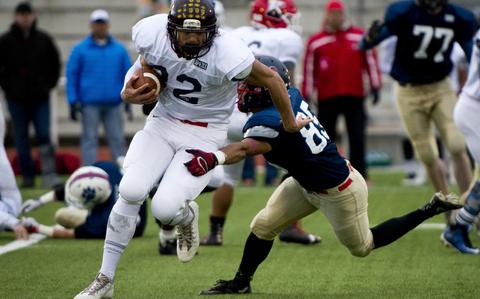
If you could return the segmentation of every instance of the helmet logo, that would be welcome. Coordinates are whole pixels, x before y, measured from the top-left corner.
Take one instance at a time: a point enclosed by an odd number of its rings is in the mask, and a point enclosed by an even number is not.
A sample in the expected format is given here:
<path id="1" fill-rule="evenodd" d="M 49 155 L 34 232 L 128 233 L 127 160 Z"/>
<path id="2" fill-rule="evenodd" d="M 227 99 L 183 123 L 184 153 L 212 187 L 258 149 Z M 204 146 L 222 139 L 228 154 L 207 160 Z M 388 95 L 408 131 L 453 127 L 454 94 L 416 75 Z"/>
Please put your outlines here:
<path id="1" fill-rule="evenodd" d="M 194 19 L 185 19 L 183 22 L 183 28 L 188 28 L 197 29 L 201 28 L 201 24 L 200 20 Z"/>
<path id="2" fill-rule="evenodd" d="M 83 189 L 82 196 L 84 199 L 85 204 L 86 204 L 95 198 L 96 194 L 96 190 L 94 188 L 88 187 Z"/>

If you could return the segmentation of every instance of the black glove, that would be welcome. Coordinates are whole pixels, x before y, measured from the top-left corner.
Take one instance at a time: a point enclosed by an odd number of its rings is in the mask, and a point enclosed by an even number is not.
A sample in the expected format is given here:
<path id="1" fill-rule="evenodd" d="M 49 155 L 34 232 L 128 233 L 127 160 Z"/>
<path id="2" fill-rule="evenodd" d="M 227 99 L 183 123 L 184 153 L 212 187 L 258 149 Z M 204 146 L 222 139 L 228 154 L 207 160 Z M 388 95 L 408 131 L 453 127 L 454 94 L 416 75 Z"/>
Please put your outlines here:
<path id="1" fill-rule="evenodd" d="M 81 114 L 81 103 L 77 102 L 70 104 L 70 119 L 75 122 L 78 121 L 78 114 Z"/>
<path id="2" fill-rule="evenodd" d="M 379 103 L 380 99 L 380 93 L 378 89 L 372 89 L 371 91 L 372 99 L 372 103 L 373 105 L 377 105 Z"/>
<path id="3" fill-rule="evenodd" d="M 127 117 L 127 120 L 131 122 L 132 120 L 133 122 L 133 113 L 131 108 L 131 104 L 127 103 L 124 103 L 124 110 Z"/>
<path id="4" fill-rule="evenodd" d="M 383 25 L 381 21 L 379 20 L 374 20 L 368 30 L 367 35 L 367 42 L 370 42 L 376 38 L 379 34 Z"/>

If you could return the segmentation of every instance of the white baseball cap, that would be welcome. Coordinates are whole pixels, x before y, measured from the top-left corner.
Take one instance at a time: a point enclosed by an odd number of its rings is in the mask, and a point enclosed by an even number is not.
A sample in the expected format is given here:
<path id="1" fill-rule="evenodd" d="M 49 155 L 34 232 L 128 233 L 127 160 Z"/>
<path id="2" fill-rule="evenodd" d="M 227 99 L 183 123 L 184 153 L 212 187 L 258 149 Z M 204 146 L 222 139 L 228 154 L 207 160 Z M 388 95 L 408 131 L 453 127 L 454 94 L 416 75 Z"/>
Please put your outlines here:
<path id="1" fill-rule="evenodd" d="M 92 12 L 90 16 L 90 21 L 91 23 L 98 22 L 104 22 L 108 23 L 109 21 L 109 15 L 107 11 L 103 9 L 97 9 Z"/>

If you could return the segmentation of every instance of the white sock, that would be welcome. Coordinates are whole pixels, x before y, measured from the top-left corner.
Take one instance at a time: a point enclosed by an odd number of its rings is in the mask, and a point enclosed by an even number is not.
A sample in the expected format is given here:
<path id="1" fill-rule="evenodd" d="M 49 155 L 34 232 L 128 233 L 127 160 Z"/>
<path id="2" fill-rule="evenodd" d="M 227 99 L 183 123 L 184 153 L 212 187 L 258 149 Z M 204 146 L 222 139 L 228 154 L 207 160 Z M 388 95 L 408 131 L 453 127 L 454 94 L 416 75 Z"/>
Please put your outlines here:
<path id="1" fill-rule="evenodd" d="M 136 226 L 136 220 L 141 204 L 130 204 L 120 197 L 115 204 L 109 217 L 104 247 L 103 258 L 100 272 L 113 281 L 116 269 L 121 255 L 125 249 L 135 232 Z"/>

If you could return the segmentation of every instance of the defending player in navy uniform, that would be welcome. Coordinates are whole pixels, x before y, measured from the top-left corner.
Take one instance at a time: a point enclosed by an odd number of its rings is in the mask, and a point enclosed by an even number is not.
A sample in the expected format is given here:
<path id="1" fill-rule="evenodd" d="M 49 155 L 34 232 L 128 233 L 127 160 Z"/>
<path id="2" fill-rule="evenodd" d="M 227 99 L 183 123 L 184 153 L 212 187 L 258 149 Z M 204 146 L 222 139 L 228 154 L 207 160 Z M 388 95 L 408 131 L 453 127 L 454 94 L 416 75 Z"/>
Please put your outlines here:
<path id="1" fill-rule="evenodd" d="M 162 178 L 152 201 L 152 213 L 161 223 L 177 227 L 177 256 L 180 261 L 187 262 L 193 259 L 199 247 L 199 232 L 198 228 L 199 210 L 195 200 L 208 183 L 211 174 L 193 178 L 183 165 L 190 155 L 184 149 L 195 147 L 208 151 L 214 151 L 223 146 L 231 113 L 235 104 L 237 81 L 244 81 L 263 86 L 269 90 L 282 118 L 282 124 L 288 132 L 297 132 L 307 124 L 306 120 L 296 119 L 289 103 L 288 92 L 278 74 L 256 60 L 248 47 L 241 42 L 218 30 L 212 0 L 174 0 L 168 14 L 159 14 L 140 20 L 132 29 L 132 39 L 139 57 L 126 76 L 121 98 L 128 103 L 137 104 L 157 103 L 147 119 L 144 128 L 135 134 L 125 158 L 124 167 L 125 172 L 119 186 L 119 197 L 114 206 L 109 218 L 101 268 L 94 281 L 74 298 L 79 299 L 96 299 L 113 296 L 114 278 L 118 263 L 134 232 L 134 225 L 141 205 L 154 185 Z M 152 67 L 160 74 L 165 85 L 161 92 L 154 88 L 146 92 L 148 83 L 136 87 L 144 65 Z"/>
<path id="2" fill-rule="evenodd" d="M 55 222 L 59 225 L 55 226 L 48 226 L 37 223 L 33 218 L 28 218 L 23 221 L 24 225 L 28 226 L 30 231 L 41 233 L 50 237 L 61 238 L 104 239 L 107 229 L 108 218 L 118 196 L 118 186 L 122 177 L 121 171 L 117 164 L 109 161 L 98 161 L 91 166 L 87 166 L 79 168 L 72 174 L 64 185 L 56 186 L 55 189 L 41 196 L 37 199 L 30 199 L 24 202 L 22 206 L 22 213 L 28 213 L 48 203 L 55 201 L 60 201 L 65 202 L 67 206 L 57 210 L 55 214 Z M 134 237 L 142 236 L 146 225 L 146 203 L 142 204 L 137 221 Z"/>
<path id="3" fill-rule="evenodd" d="M 470 63 L 467 82 L 464 86 L 458 102 L 454 111 L 454 119 L 457 126 L 464 135 L 468 147 L 478 167 L 480 163 L 480 117 L 479 119 L 480 111 L 480 30 L 475 37 L 475 45 Z M 449 226 L 445 232 L 443 232 L 441 238 L 447 244 L 452 246 L 461 253 L 474 254 L 480 254 L 480 249 L 473 247 L 469 239 L 468 234 L 469 229 L 473 224 L 475 219 L 480 213 L 480 181 L 477 174 L 466 197 L 465 205 L 456 216 L 454 225 Z M 477 225 L 477 235 L 479 233 Z"/>
<path id="4" fill-rule="evenodd" d="M 453 122 L 453 110 L 457 99 L 448 78 L 452 68 L 451 53 L 454 42 L 458 43 L 470 60 L 473 42 L 473 36 L 478 25 L 472 12 L 444 0 L 411 0 L 392 3 L 386 10 L 384 22 L 375 21 L 359 45 L 364 49 L 371 48 L 390 36 L 397 36 L 397 42 L 391 75 L 398 83 L 396 100 L 400 115 L 410 139 L 419 158 L 425 166 L 435 190 L 448 193 L 446 170 L 439 157 L 432 125 L 434 124 L 452 157 L 455 177 L 461 193 L 468 189 L 472 175 L 463 137 Z M 451 222 L 451 217 L 447 217 L 447 222 Z"/>
<path id="5" fill-rule="evenodd" d="M 454 196 L 445 196 L 441 193 L 436 193 L 429 202 L 419 209 L 400 217 L 391 219 L 370 229 L 367 212 L 368 196 L 367 186 L 362 176 L 344 159 L 338 154 L 335 144 L 331 141 L 323 128 L 312 113 L 296 88 L 290 87 L 289 92 L 292 108 L 298 117 L 311 118 L 312 122 L 297 133 L 287 133 L 282 127 L 278 111 L 272 105 L 268 91 L 263 88 L 247 84 L 239 84 L 239 107 L 241 111 L 249 111 L 253 113 L 244 128 L 244 137 L 243 141 L 229 145 L 216 152 L 207 153 L 196 149 L 187 151 L 195 156 L 185 164 L 193 176 L 202 176 L 217 165 L 234 163 L 242 159 L 247 155 L 263 154 L 268 161 L 286 169 L 292 176 L 287 179 L 274 191 L 264 209 L 256 215 L 251 224 L 251 232 L 246 242 L 242 260 L 235 279 L 227 281 L 219 281 L 213 288 L 203 291 L 202 295 L 251 292 L 250 282 L 257 268 L 269 254 L 275 237 L 285 226 L 318 210 L 324 213 L 341 243 L 348 248 L 352 255 L 362 257 L 368 255 L 372 249 L 382 247 L 396 240 L 428 218 L 445 211 L 459 207 L 458 198 Z M 286 68 L 277 58 L 265 56 L 257 59 L 277 70 L 288 86 L 289 80 Z"/>

